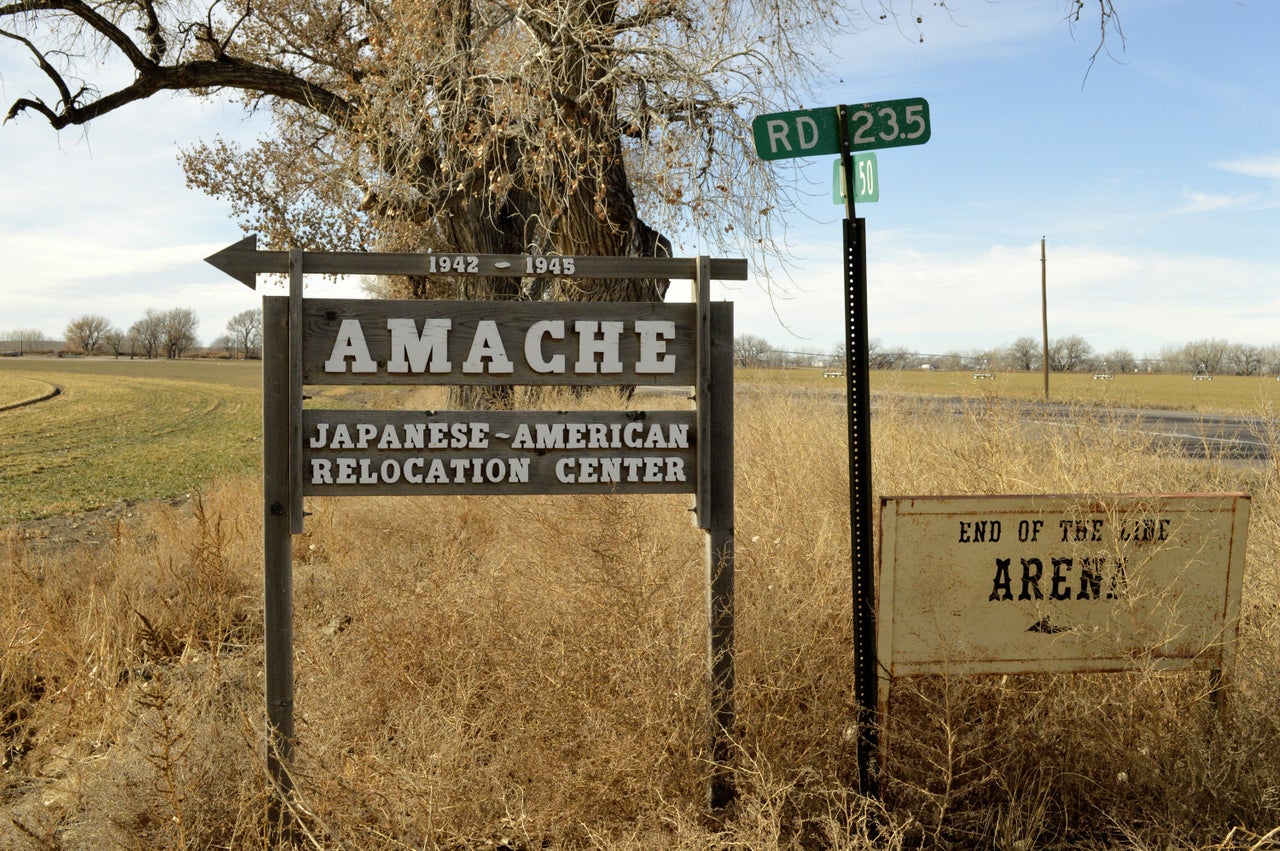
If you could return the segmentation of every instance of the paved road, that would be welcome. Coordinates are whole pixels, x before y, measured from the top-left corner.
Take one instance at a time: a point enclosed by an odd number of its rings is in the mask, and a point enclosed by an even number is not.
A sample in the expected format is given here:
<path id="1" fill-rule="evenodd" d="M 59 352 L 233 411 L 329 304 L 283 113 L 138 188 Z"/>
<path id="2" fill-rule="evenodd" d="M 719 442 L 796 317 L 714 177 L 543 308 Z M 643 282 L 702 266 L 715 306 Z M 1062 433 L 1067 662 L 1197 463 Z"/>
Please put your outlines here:
<path id="1" fill-rule="evenodd" d="M 1167 410 L 1110 408 L 1100 414 L 1123 423 L 1129 423 L 1135 432 L 1153 437 L 1162 446 L 1172 447 L 1194 458 L 1218 457 L 1235 460 L 1258 461 L 1270 459 L 1272 443 L 1268 428 L 1280 429 L 1280 422 L 1271 423 L 1255 417 Z M 1026 404 L 1025 415 L 1029 421 L 1059 426 L 1079 415 L 1079 409 L 1063 404 L 1033 402 Z M 919 402 L 960 415 L 970 403 L 956 397 L 929 400 L 921 398 Z"/>
<path id="2" fill-rule="evenodd" d="M 1271 442 L 1268 436 L 1268 423 L 1257 418 L 1241 416 L 1178 411 L 1122 410 L 1115 413 L 1122 418 L 1132 419 L 1137 432 L 1153 436 L 1161 442 L 1175 446 L 1192 458 L 1219 457 L 1237 460 L 1265 460 L 1270 458 Z"/>
<path id="3" fill-rule="evenodd" d="M 1274 439 L 1280 442 L 1280 421 L 1269 422 L 1256 417 L 1167 410 L 1109 408 L 1099 414 L 1129 422 L 1137 433 L 1151 436 L 1163 446 L 1173 447 L 1193 458 L 1217 457 L 1245 461 L 1264 461 L 1270 459 L 1273 441 L 1270 429 L 1275 429 Z M 1026 402 L 1023 413 L 1029 421 L 1059 426 L 1079 415 L 1079 408 L 1057 403 Z M 960 415 L 971 409 L 974 401 L 956 397 L 920 396 L 912 402 L 927 409 Z M 689 395 L 688 388 L 642 388 L 643 392 L 659 395 Z M 843 400 L 844 391 L 812 391 Z M 876 407 L 877 399 L 873 394 L 871 407 Z"/>

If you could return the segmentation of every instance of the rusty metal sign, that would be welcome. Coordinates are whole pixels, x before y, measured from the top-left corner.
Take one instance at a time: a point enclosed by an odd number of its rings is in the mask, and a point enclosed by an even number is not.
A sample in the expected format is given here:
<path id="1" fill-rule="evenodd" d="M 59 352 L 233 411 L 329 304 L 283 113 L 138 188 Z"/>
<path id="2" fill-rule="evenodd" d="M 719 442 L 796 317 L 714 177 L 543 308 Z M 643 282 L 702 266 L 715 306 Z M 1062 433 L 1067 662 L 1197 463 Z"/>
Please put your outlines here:
<path id="1" fill-rule="evenodd" d="M 1089 496 L 1004 496 L 883 498 L 878 583 L 878 652 L 881 675 L 1118 671 L 1139 668 L 1228 670 L 1238 621 L 1250 496 L 1229 494 Z"/>

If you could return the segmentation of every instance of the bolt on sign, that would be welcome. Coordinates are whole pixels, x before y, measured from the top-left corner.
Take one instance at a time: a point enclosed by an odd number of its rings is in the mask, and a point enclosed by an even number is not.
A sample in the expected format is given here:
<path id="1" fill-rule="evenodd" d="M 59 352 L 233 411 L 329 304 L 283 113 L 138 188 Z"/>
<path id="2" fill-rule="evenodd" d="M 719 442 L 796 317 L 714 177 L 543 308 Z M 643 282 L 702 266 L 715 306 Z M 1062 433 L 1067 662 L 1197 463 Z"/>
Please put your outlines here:
<path id="1" fill-rule="evenodd" d="M 1250 498 L 1245 493 L 1135 496 L 1005 496 L 886 498 L 882 502 L 878 597 L 880 670 L 889 676 L 947 673 L 1025 673 L 1051 671 L 1122 671 L 1139 667 L 1229 669 L 1238 618 Z"/>

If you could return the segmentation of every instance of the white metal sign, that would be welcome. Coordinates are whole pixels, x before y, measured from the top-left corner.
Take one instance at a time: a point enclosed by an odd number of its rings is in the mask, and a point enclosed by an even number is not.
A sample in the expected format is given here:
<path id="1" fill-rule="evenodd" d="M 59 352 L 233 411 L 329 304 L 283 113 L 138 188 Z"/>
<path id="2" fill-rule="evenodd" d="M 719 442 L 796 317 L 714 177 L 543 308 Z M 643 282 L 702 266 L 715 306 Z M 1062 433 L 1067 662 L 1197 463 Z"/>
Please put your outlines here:
<path id="1" fill-rule="evenodd" d="M 878 652 L 882 676 L 948 673 L 1023 673 L 1041 671 L 1116 671 L 1139 667 L 1229 669 L 1239 610 L 1249 505 L 1247 494 L 925 497 L 882 499 L 878 603 Z"/>

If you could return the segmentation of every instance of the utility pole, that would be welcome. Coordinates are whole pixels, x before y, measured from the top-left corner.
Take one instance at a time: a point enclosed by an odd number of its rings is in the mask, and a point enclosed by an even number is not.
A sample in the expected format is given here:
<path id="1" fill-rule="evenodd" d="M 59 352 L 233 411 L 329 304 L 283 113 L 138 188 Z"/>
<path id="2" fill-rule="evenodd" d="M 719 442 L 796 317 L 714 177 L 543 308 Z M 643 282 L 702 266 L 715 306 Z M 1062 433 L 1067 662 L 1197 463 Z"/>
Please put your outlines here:
<path id="1" fill-rule="evenodd" d="M 1043 235 L 1040 243 L 1041 251 L 1041 263 L 1042 271 L 1041 280 L 1043 345 L 1042 358 L 1044 395 L 1045 402 L 1049 400 L 1049 346 L 1047 308 L 1046 256 L 1045 251 L 1045 239 Z"/>

